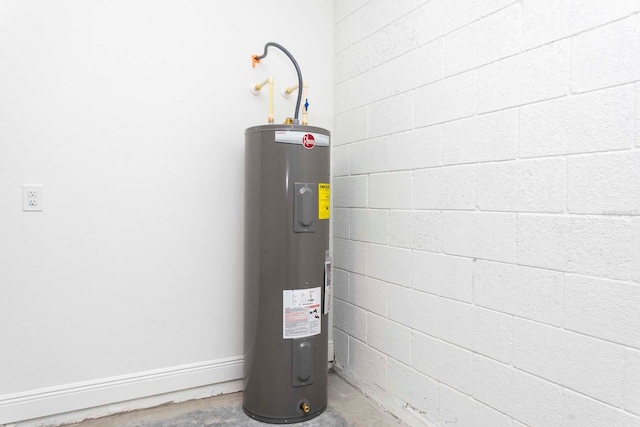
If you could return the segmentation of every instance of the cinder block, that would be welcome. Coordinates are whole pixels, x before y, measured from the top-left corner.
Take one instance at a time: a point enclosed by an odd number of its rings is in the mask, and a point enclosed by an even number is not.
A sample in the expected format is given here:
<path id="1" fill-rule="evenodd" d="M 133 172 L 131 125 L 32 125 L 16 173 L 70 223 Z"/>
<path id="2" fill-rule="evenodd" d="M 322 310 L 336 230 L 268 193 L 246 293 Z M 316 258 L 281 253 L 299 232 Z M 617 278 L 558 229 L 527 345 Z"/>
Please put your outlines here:
<path id="1" fill-rule="evenodd" d="M 516 252 L 516 214 L 479 212 L 444 212 L 443 214 L 443 251 L 449 254 L 458 255 L 511 263 L 515 262 Z"/>
<path id="2" fill-rule="evenodd" d="M 362 7 L 353 13 L 352 17 L 353 21 L 352 26 L 352 39 L 355 41 L 360 40 L 374 33 L 391 22 L 391 0 L 371 0 Z"/>
<path id="3" fill-rule="evenodd" d="M 437 166 L 441 164 L 442 150 L 442 126 L 437 125 L 429 127 L 391 135 L 390 139 L 389 154 L 389 168 L 393 170 L 416 169 Z"/>
<path id="4" fill-rule="evenodd" d="M 441 298 L 439 302 L 439 338 L 448 342 L 495 359 L 508 363 L 511 359 L 512 347 L 512 320 L 511 316 L 476 307 L 468 304 Z"/>
<path id="5" fill-rule="evenodd" d="M 499 213 L 477 213 L 475 220 L 476 229 L 473 234 L 474 240 L 473 253 L 479 258 L 490 260 L 509 262 L 515 262 L 515 257 L 516 245 L 515 238 L 516 234 L 515 215 Z M 445 231 L 449 236 L 454 235 L 451 231 L 450 226 L 456 221 L 448 223 L 444 222 Z M 455 214 L 450 217 L 455 218 Z M 458 248 L 458 252 L 462 252 Z"/>
<path id="6" fill-rule="evenodd" d="M 400 211 L 391 211 L 389 219 L 390 241 L 390 245 L 408 248 L 424 250 L 434 252 L 439 252 L 441 247 L 441 239 L 442 221 L 440 212 Z"/>
<path id="7" fill-rule="evenodd" d="M 390 68 L 389 64 L 384 64 L 373 68 L 355 77 L 351 81 L 351 108 L 356 108 L 367 105 L 390 96 L 391 95 L 390 72 Z"/>
<path id="8" fill-rule="evenodd" d="M 444 140 L 442 156 L 444 164 L 453 164 L 515 159 L 517 154 L 518 138 L 518 109 L 513 109 L 489 114 L 485 114 L 444 124 Z"/>
<path id="9" fill-rule="evenodd" d="M 488 261 L 478 260 L 474 266 L 474 304 L 525 318 L 561 327 L 563 319 L 563 292 L 564 274 L 559 272 Z"/>
<path id="10" fill-rule="evenodd" d="M 627 426 L 631 427 L 640 425 L 640 418 L 598 401 L 565 389 L 563 396 L 563 426 L 597 427 L 610 426 Z"/>
<path id="11" fill-rule="evenodd" d="M 640 287 L 636 284 L 572 275 L 566 275 L 564 303 L 565 311 L 565 328 L 600 338 L 638 348 L 640 344 Z"/>
<path id="12" fill-rule="evenodd" d="M 439 383 L 413 370 L 413 374 L 409 384 L 409 389 L 411 394 L 407 403 L 414 408 L 423 413 L 435 413 L 435 407 L 437 404 L 437 394 L 439 387 Z"/>
<path id="13" fill-rule="evenodd" d="M 519 156 L 529 157 L 599 151 L 605 151 L 632 147 L 634 135 L 634 92 L 632 86 L 622 86 L 521 107 L 520 113 L 520 125 Z"/>
<path id="14" fill-rule="evenodd" d="M 461 165 L 459 166 L 451 166 L 428 169 L 414 172 L 414 196 L 413 194 L 414 206 L 417 209 L 463 209 L 474 210 L 476 205 L 475 200 L 475 165 Z"/>
<path id="15" fill-rule="evenodd" d="M 557 97 L 567 94 L 569 83 L 569 45 L 567 40 L 547 45 L 479 68 L 478 83 L 478 112 L 487 112 Z"/>
<path id="16" fill-rule="evenodd" d="M 339 238 L 349 239 L 350 217 L 350 213 L 349 209 L 343 208 L 333 208 L 333 236 Z"/>
<path id="17" fill-rule="evenodd" d="M 414 11 L 421 6 L 430 0 L 392 0 L 392 19 L 395 20 L 405 15 L 410 12 Z"/>
<path id="18" fill-rule="evenodd" d="M 411 299 L 408 305 L 408 311 L 411 313 L 409 321 L 409 326 L 416 331 L 436 337 L 438 335 L 439 321 L 439 312 L 438 308 L 439 298 L 436 296 L 413 290 L 412 291 Z M 399 307 L 400 303 L 395 301 L 396 312 L 400 311 Z M 397 317 L 402 317 L 399 313 Z M 391 310 L 391 301 L 390 306 L 389 310 Z"/>
<path id="19" fill-rule="evenodd" d="M 513 3 L 518 0 L 482 0 L 481 4 L 482 8 L 481 7 L 482 16 L 486 16 Z"/>
<path id="20" fill-rule="evenodd" d="M 391 83 L 392 93 L 398 93 L 408 91 L 440 79 L 444 76 L 444 38 L 429 43 L 411 51 L 393 60 L 390 64 Z M 411 73 L 406 71 L 411 69 Z"/>
<path id="21" fill-rule="evenodd" d="M 473 365 L 473 397 L 478 400 L 494 408 L 507 413 L 513 412 L 512 405 L 512 392 L 515 373 L 513 368 L 493 360 L 480 356 L 476 356 Z"/>
<path id="22" fill-rule="evenodd" d="M 522 38 L 523 48 L 527 49 L 557 40 L 621 18 L 637 10 L 638 6 L 634 0 L 620 0 L 610 3 L 606 3 L 596 0 L 568 0 L 562 1 L 545 0 L 536 2 L 527 1 L 523 2 L 523 31 Z"/>
<path id="23" fill-rule="evenodd" d="M 410 286 L 411 282 L 411 251 L 409 250 L 377 245 L 369 245 L 367 252 L 367 271 L 369 276 L 375 278 L 396 284 L 406 286 Z"/>
<path id="24" fill-rule="evenodd" d="M 414 103 L 415 107 L 414 120 L 414 127 L 422 127 L 470 116 L 476 114 L 476 85 L 477 81 L 476 70 L 468 72 L 427 85 L 414 91 L 415 95 Z"/>
<path id="25" fill-rule="evenodd" d="M 366 340 L 367 326 L 366 311 L 360 308 L 354 306 L 341 300 L 334 300 L 334 327 L 339 329 L 349 335 L 362 340 Z"/>
<path id="26" fill-rule="evenodd" d="M 367 176 L 357 176 L 355 177 L 336 177 L 333 181 L 333 199 L 334 207 L 367 207 Z"/>
<path id="27" fill-rule="evenodd" d="M 457 390 L 467 394 L 471 393 L 473 356 L 473 353 L 461 348 L 417 332 L 412 332 L 412 367 L 420 372 Z"/>
<path id="28" fill-rule="evenodd" d="M 489 16 L 474 22 L 446 36 L 446 46 L 445 75 L 451 75 L 460 73 L 514 54 L 520 51 L 521 5 L 517 3 Z"/>
<path id="29" fill-rule="evenodd" d="M 514 318 L 514 345 L 513 366 L 619 407 L 623 401 L 622 386 L 623 382 L 624 350 L 622 346 L 560 329 L 520 319 Z"/>
<path id="30" fill-rule="evenodd" d="M 391 285 L 369 277 L 353 273 L 350 277 L 349 298 L 349 302 L 370 312 L 376 313 L 382 316 L 386 316 L 387 312 L 387 287 Z"/>
<path id="31" fill-rule="evenodd" d="M 373 243 L 386 244 L 389 242 L 389 212 L 385 210 L 353 209 L 351 212 L 351 226 L 350 235 L 351 239 Z"/>
<path id="32" fill-rule="evenodd" d="M 411 377 L 419 374 L 408 366 L 397 361 L 391 358 L 387 358 L 387 372 L 388 376 L 387 383 L 387 391 L 402 401 L 407 402 L 414 397 L 411 392 Z M 438 409 L 438 383 L 433 380 L 432 394 L 435 399 L 435 408 Z"/>
<path id="33" fill-rule="evenodd" d="M 503 364 L 481 356 L 476 356 L 474 362 L 473 397 L 482 402 L 509 415 L 522 422 L 527 426 L 535 427 L 560 426 L 562 417 L 562 400 L 563 388 Z"/>
<path id="34" fill-rule="evenodd" d="M 334 298 L 347 302 L 349 301 L 349 272 L 347 271 L 335 268 L 333 270 L 333 292 Z"/>
<path id="35" fill-rule="evenodd" d="M 635 110 L 636 112 L 636 120 L 635 131 L 636 129 L 635 143 L 637 147 L 640 147 L 640 84 L 636 84 L 636 106 Z"/>
<path id="36" fill-rule="evenodd" d="M 416 14 L 408 14 L 393 22 L 371 36 L 371 62 L 373 67 L 377 66 L 405 53 L 416 47 L 415 23 Z"/>
<path id="37" fill-rule="evenodd" d="M 423 44 L 438 38 L 479 18 L 480 16 L 480 0 L 459 0 L 454 3 L 447 0 L 434 0 L 427 3 L 415 12 L 418 14 L 416 20 L 421 24 L 417 26 L 417 40 L 419 45 Z"/>
<path id="38" fill-rule="evenodd" d="M 412 287 L 415 289 L 450 298 L 461 301 L 471 302 L 472 298 L 473 259 L 424 252 L 414 251 L 412 258 Z"/>
<path id="39" fill-rule="evenodd" d="M 334 327 L 333 330 L 334 354 L 335 355 L 334 360 L 338 365 L 344 368 L 348 367 L 348 335 L 342 331 Z"/>
<path id="40" fill-rule="evenodd" d="M 357 339 L 349 337 L 349 368 L 359 376 L 367 381 L 377 385 L 386 389 L 386 381 L 387 377 L 386 372 L 387 356 L 380 352 L 374 349 Z"/>
<path id="41" fill-rule="evenodd" d="M 633 281 L 640 282 L 640 218 L 637 217 L 633 219 L 632 226 L 632 241 L 631 245 L 632 249 L 632 258 L 631 256 L 632 264 L 632 271 L 631 273 Z"/>
<path id="42" fill-rule="evenodd" d="M 396 173 L 390 173 L 376 174 L 369 176 L 368 187 L 368 208 L 374 208 L 409 209 L 412 207 L 412 176 L 411 172 L 398 172 Z"/>
<path id="43" fill-rule="evenodd" d="M 640 49 L 640 15 L 635 14 L 630 17 L 584 33 L 576 36 L 572 39 L 571 60 L 571 88 L 573 92 L 578 92 L 640 80 L 640 57 L 636 54 Z"/>
<path id="44" fill-rule="evenodd" d="M 416 292 L 412 289 L 401 286 L 393 285 L 389 284 L 387 290 L 388 294 L 387 305 L 387 317 L 392 320 L 407 326 L 411 326 L 412 314 L 412 299 Z M 434 296 L 435 301 L 432 301 L 431 311 L 432 315 L 435 307 L 435 315 L 433 317 L 437 325 L 437 297 Z M 437 337 L 437 326 L 435 330 Z"/>
<path id="45" fill-rule="evenodd" d="M 336 146 L 331 148 L 332 176 L 336 177 L 349 175 L 349 161 L 350 163 L 349 153 L 350 147 L 342 145 L 343 146 Z"/>
<path id="46" fill-rule="evenodd" d="M 468 396 L 458 392 L 444 385 L 440 387 L 439 419 L 442 425 L 454 425 L 460 427 L 512 427 L 512 422 L 511 418 L 491 408 Z"/>
<path id="47" fill-rule="evenodd" d="M 367 344 L 387 355 L 396 359 L 406 364 L 410 364 L 411 360 L 411 329 L 372 313 L 367 313 Z"/>
<path id="48" fill-rule="evenodd" d="M 368 117 L 366 108 L 360 108 L 362 109 L 353 110 L 336 116 L 335 121 L 335 128 L 332 141 L 334 148 L 339 145 L 346 144 L 351 142 L 363 140 L 367 138 L 367 125 Z"/>
<path id="49" fill-rule="evenodd" d="M 632 349 L 626 348 L 625 353 L 624 390 L 624 409 L 634 413 L 640 416 L 640 351 Z"/>
<path id="50" fill-rule="evenodd" d="M 413 105 L 413 93 L 409 92 L 380 101 L 369 106 L 369 137 L 373 137 L 400 132 L 412 129 L 413 125 L 414 110 Z"/>
<path id="51" fill-rule="evenodd" d="M 364 141 L 355 143 L 350 145 L 350 173 L 353 175 L 388 171 L 389 167 L 388 163 L 389 137 L 380 137 L 382 138 L 370 139 Z"/>
<path id="52" fill-rule="evenodd" d="M 388 374 L 387 387 L 389 392 L 410 406 L 424 413 L 433 414 L 437 414 L 438 404 L 438 399 L 439 383 L 419 373 L 407 366 L 398 362 L 391 358 L 388 358 L 387 370 Z"/>
<path id="53" fill-rule="evenodd" d="M 547 215 L 518 214 L 518 264 L 526 265 L 582 274 L 628 280 L 631 275 L 631 222 L 625 218 Z"/>
<path id="54" fill-rule="evenodd" d="M 335 2 L 334 6 L 335 22 L 337 23 L 344 19 L 351 14 L 368 2 L 368 0 L 343 0 Z"/>
<path id="55" fill-rule="evenodd" d="M 478 207 L 483 210 L 498 211 L 543 212 L 564 212 L 566 207 L 567 167 L 566 158 L 555 158 L 480 164 L 476 168 L 476 198 Z"/>
<path id="56" fill-rule="evenodd" d="M 352 241 L 338 238 L 334 238 L 334 244 L 333 249 L 334 253 L 333 258 L 333 262 L 336 268 L 362 274 L 366 274 L 366 257 L 367 247 L 366 243 Z"/>
<path id="57" fill-rule="evenodd" d="M 344 113 L 351 109 L 351 99 L 350 95 L 351 91 L 351 84 L 350 79 L 341 83 L 336 84 L 334 91 L 334 114 L 336 115 Z"/>
<path id="58" fill-rule="evenodd" d="M 351 38 L 351 34 L 352 30 L 351 25 L 351 17 L 347 17 L 335 25 L 334 40 L 334 50 L 336 54 L 341 52 L 350 46 L 352 41 Z"/>
<path id="59" fill-rule="evenodd" d="M 568 161 L 568 211 L 575 213 L 587 213 L 611 215 L 640 215 L 640 151 L 633 152 L 626 151 L 622 152 L 570 157 Z"/>
<path id="60" fill-rule="evenodd" d="M 370 40 L 363 40 L 349 47 L 335 56 L 334 73 L 334 77 L 336 84 L 352 78 L 365 72 L 370 68 Z"/>
<path id="61" fill-rule="evenodd" d="M 438 298 L 437 296 L 398 286 L 389 285 L 388 290 L 388 299 L 387 314 L 389 319 L 402 324 L 429 335 L 437 337 L 438 333 Z"/>

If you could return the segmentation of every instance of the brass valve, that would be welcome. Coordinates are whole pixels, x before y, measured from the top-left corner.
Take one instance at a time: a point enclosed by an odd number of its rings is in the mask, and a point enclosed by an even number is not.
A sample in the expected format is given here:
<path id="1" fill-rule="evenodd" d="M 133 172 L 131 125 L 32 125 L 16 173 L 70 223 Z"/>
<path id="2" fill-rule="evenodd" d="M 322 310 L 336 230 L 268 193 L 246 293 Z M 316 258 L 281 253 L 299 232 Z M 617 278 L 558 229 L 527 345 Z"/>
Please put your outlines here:
<path id="1" fill-rule="evenodd" d="M 304 413 L 309 413 L 310 411 L 310 406 L 305 402 L 303 402 L 300 407 Z"/>

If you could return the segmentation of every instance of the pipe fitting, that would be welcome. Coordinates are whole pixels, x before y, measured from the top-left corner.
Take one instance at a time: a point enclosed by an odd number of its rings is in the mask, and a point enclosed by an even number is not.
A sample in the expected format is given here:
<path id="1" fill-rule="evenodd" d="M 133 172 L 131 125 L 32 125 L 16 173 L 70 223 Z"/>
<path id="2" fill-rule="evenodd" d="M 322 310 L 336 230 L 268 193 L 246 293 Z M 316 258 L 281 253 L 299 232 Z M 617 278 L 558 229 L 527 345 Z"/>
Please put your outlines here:
<path id="1" fill-rule="evenodd" d="M 257 83 L 250 88 L 251 93 L 254 95 L 258 95 L 259 92 L 262 88 L 265 85 L 269 82 L 269 78 L 268 78 L 263 81 L 258 83 Z"/>
<path id="2" fill-rule="evenodd" d="M 298 85 L 294 85 L 294 86 L 287 87 L 281 91 L 281 95 L 285 98 L 289 98 L 289 95 L 294 91 L 298 89 Z"/>

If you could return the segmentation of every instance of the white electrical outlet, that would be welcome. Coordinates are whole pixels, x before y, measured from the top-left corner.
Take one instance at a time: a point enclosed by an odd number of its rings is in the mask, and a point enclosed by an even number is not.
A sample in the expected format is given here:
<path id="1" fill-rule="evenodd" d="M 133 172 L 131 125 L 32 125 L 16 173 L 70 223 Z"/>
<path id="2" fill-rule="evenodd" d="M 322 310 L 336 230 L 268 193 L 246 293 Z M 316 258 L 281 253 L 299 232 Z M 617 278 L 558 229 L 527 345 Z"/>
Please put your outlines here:
<path id="1" fill-rule="evenodd" d="M 43 191 L 43 185 L 23 185 L 23 211 L 43 211 L 44 196 Z"/>

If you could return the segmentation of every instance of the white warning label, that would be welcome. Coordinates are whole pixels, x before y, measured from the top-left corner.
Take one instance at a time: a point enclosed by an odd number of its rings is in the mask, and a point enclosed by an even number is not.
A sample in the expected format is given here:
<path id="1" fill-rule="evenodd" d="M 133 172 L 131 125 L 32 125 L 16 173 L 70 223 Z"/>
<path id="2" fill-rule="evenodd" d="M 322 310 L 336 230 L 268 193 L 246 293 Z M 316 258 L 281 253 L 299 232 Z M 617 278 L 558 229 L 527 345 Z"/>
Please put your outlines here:
<path id="1" fill-rule="evenodd" d="M 283 290 L 283 339 L 301 338 L 316 335 L 321 333 L 321 287 L 307 289 L 289 290 Z"/>
<path id="2" fill-rule="evenodd" d="M 325 251 L 325 277 L 324 284 L 325 288 L 324 309 L 323 313 L 328 314 L 331 309 L 331 304 L 333 295 L 332 282 L 332 259 L 330 251 Z"/>

